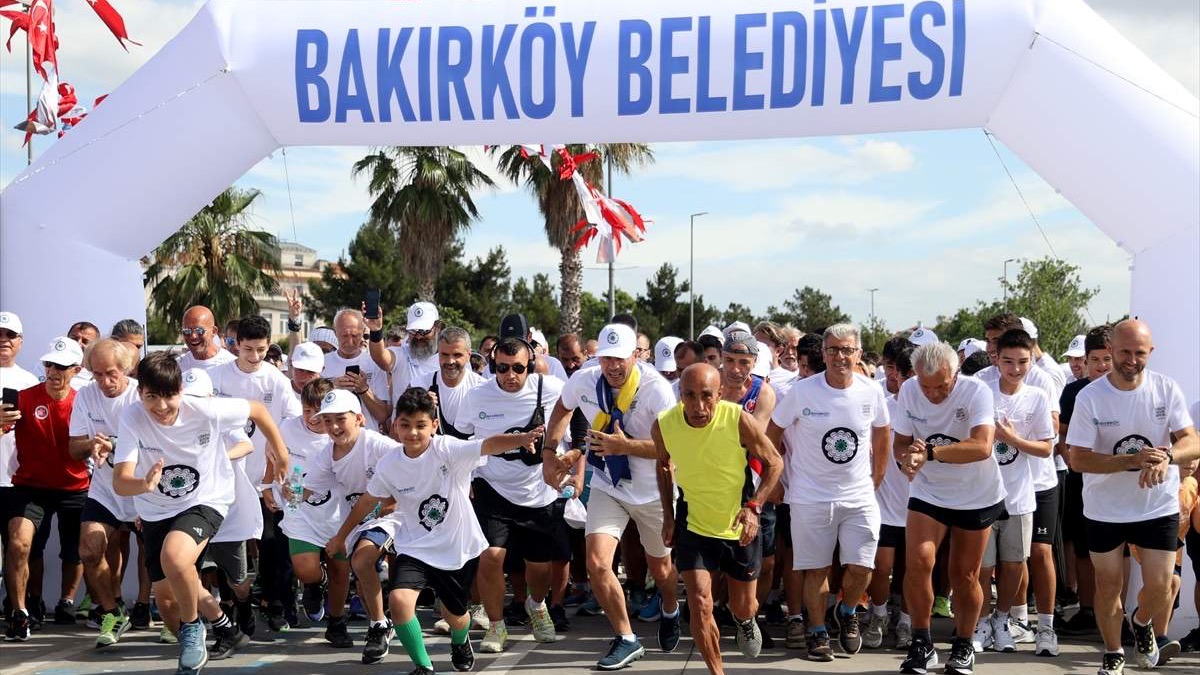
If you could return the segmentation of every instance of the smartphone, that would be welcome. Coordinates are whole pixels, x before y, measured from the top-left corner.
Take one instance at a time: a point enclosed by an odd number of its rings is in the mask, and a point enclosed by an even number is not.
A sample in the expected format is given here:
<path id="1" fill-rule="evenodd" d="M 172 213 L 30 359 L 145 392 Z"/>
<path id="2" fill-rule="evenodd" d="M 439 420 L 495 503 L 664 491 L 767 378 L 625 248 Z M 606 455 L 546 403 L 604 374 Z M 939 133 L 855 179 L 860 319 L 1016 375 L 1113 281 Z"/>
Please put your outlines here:
<path id="1" fill-rule="evenodd" d="M 357 375 L 361 373 L 361 369 L 359 365 L 355 364 L 346 366 L 345 371 L 346 375 L 352 373 Z"/>
<path id="2" fill-rule="evenodd" d="M 5 387 L 2 392 L 2 403 L 11 406 L 12 410 L 18 408 L 18 390 Z"/>
<path id="3" fill-rule="evenodd" d="M 380 312 L 380 298 L 381 292 L 379 288 L 367 289 L 365 301 L 366 309 L 364 316 L 368 319 L 375 319 L 379 318 Z"/>

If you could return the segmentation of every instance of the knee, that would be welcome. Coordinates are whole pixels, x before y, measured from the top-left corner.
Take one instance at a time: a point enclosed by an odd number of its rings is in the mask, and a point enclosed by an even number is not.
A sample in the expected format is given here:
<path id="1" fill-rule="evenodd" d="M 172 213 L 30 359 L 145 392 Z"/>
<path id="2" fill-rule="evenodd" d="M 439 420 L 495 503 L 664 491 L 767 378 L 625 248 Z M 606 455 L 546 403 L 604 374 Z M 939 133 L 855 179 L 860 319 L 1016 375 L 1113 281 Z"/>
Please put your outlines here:
<path id="1" fill-rule="evenodd" d="M 356 549 L 352 555 L 351 562 L 353 569 L 357 576 L 361 579 L 368 576 L 377 574 L 375 568 L 379 555 L 379 549 L 373 545 L 365 545 Z"/>
<path id="2" fill-rule="evenodd" d="M 96 566 L 106 561 L 106 543 L 103 536 L 90 535 L 86 535 L 81 538 L 79 548 L 79 553 L 82 563 L 89 567 Z"/>
<path id="3" fill-rule="evenodd" d="M 693 618 L 694 625 L 697 619 L 703 619 L 712 615 L 713 609 L 713 601 L 711 595 L 706 594 L 693 597 L 689 596 L 688 601 L 689 612 Z"/>
<path id="4" fill-rule="evenodd" d="M 492 573 L 503 569 L 503 564 L 506 550 L 489 548 L 480 557 L 480 561 L 479 566 L 481 570 L 485 570 Z"/>
<path id="5" fill-rule="evenodd" d="M 28 561 L 32 546 L 31 539 L 19 537 L 9 538 L 7 545 L 7 556 L 12 560 Z"/>
<path id="6" fill-rule="evenodd" d="M 586 567 L 589 578 L 594 580 L 605 576 L 611 571 L 611 559 L 606 559 L 602 556 L 588 555 L 586 562 Z"/>
<path id="7" fill-rule="evenodd" d="M 848 580 L 860 582 L 869 581 L 873 569 L 859 565 L 846 565 L 843 572 L 844 577 L 843 584 Z"/>

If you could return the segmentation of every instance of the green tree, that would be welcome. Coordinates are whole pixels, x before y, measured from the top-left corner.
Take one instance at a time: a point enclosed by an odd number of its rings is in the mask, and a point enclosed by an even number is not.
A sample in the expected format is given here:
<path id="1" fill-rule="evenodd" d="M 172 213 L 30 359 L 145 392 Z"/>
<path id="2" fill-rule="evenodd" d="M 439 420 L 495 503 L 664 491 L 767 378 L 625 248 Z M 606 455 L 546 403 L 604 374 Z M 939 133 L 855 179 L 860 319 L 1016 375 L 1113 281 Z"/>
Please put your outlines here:
<path id="1" fill-rule="evenodd" d="M 581 296 L 581 313 L 582 329 L 577 333 L 583 339 L 593 339 L 597 337 L 600 331 L 610 320 L 608 292 L 597 296 L 585 291 Z M 638 313 L 638 304 L 636 298 L 618 287 L 615 291 L 617 313 L 625 312 L 632 313 L 639 322 L 639 329 L 641 324 L 641 318 Z"/>
<path id="2" fill-rule="evenodd" d="M 758 321 L 750 307 L 734 302 L 729 304 L 726 310 L 721 313 L 720 321 L 722 329 L 736 321 L 741 321 L 746 323 L 752 328 Z"/>
<path id="3" fill-rule="evenodd" d="M 439 300 L 439 311 L 443 306 L 455 308 L 460 312 L 463 321 L 484 332 L 495 332 L 498 328 L 500 320 L 510 306 L 511 273 L 504 248 L 500 247 L 492 249 L 486 257 L 474 259 L 465 265 L 462 264 L 462 242 L 458 241 L 448 252 L 443 271 L 438 280 L 436 293 Z"/>
<path id="4" fill-rule="evenodd" d="M 646 292 L 636 298 L 635 315 L 639 322 L 639 329 L 651 337 L 676 336 L 686 336 L 688 329 L 688 298 L 689 286 L 688 281 L 679 279 L 679 270 L 672 265 L 665 263 L 646 281 Z"/>
<path id="5" fill-rule="evenodd" d="M 809 286 L 795 290 L 793 296 L 784 302 L 784 311 L 777 316 L 772 316 L 772 320 L 777 321 L 782 318 L 784 323 L 790 324 L 805 332 L 820 332 L 832 324 L 849 322 L 850 318 L 838 306 L 833 305 L 831 296 Z"/>
<path id="6" fill-rule="evenodd" d="M 1082 316 L 1088 304 L 1099 291 L 1098 287 L 1086 288 L 1079 275 L 1079 268 L 1065 261 L 1047 257 L 1035 260 L 1023 260 L 1019 274 L 1014 282 L 1008 283 L 1008 310 L 1020 316 L 1028 318 L 1037 326 L 1039 344 L 1054 357 L 1065 349 L 1074 335 L 1086 332 L 1089 323 Z"/>
<path id="7" fill-rule="evenodd" d="M 270 273 L 280 270 L 280 251 L 275 236 L 267 232 L 249 228 L 250 207 L 261 194 L 259 190 L 231 188 L 222 192 L 151 253 L 144 277 L 144 285 L 150 289 L 153 317 L 170 326 L 176 326 L 189 306 L 200 304 L 210 307 L 220 326 L 226 320 L 259 314 L 258 304 L 253 297 L 257 294 L 269 295 L 277 293 L 278 285 Z"/>
<path id="8" fill-rule="evenodd" d="M 938 317 L 933 329 L 941 340 L 956 347 L 962 340 L 973 337 L 982 339 L 984 335 L 983 324 L 991 317 L 1004 311 L 1001 303 L 997 301 L 980 301 L 970 308 L 961 308 L 951 315 Z"/>
<path id="9" fill-rule="evenodd" d="M 381 304 L 385 310 L 385 319 L 390 322 L 397 320 L 397 311 L 403 312 L 415 295 L 415 285 L 406 272 L 401 259 L 397 254 L 396 237 L 387 224 L 370 221 L 361 226 L 348 247 L 348 255 L 341 256 L 337 262 L 323 270 L 321 279 L 309 282 L 310 299 L 306 301 L 315 316 L 322 317 L 326 323 L 331 323 L 335 313 L 343 308 L 359 308 L 368 289 L 377 288 L 381 290 Z"/>
<path id="10" fill-rule="evenodd" d="M 560 177 L 561 159 L 556 153 L 551 155 L 551 168 L 547 168 L 539 157 L 523 155 L 519 146 L 502 146 L 492 150 L 501 171 L 512 181 L 527 186 L 537 201 L 549 243 L 559 251 L 560 305 L 558 333 L 578 333 L 581 327 L 582 261 L 580 251 L 575 248 L 576 235 L 572 230 L 583 217 L 583 211 L 573 183 Z M 627 175 L 635 166 L 647 164 L 653 161 L 653 153 L 647 144 L 618 143 L 593 146 L 574 144 L 565 147 L 575 156 L 595 149 L 601 158 L 578 165 L 578 169 L 592 185 L 601 185 L 605 161 L 610 160 L 614 171 Z"/>
<path id="11" fill-rule="evenodd" d="M 396 251 L 409 273 L 416 281 L 418 298 L 434 302 L 436 281 L 442 269 L 446 251 L 479 215 L 470 193 L 481 186 L 494 186 L 494 182 L 462 152 L 447 146 L 407 147 L 381 147 L 355 163 L 352 169 L 352 176 L 369 175 L 368 192 L 374 199 L 369 210 L 371 221 L 388 226 L 396 232 L 399 246 Z"/>
<path id="12" fill-rule="evenodd" d="M 871 351 L 880 352 L 884 345 L 891 335 L 883 321 L 876 316 L 864 324 L 860 325 L 862 347 L 864 351 Z"/>
<path id="13" fill-rule="evenodd" d="M 524 315 L 530 326 L 535 327 L 542 331 L 552 345 L 558 334 L 557 328 L 560 324 L 559 317 L 559 304 L 548 275 L 540 273 L 533 275 L 531 283 L 522 277 L 518 279 L 512 288 L 510 307 L 507 313 L 520 313 Z"/>

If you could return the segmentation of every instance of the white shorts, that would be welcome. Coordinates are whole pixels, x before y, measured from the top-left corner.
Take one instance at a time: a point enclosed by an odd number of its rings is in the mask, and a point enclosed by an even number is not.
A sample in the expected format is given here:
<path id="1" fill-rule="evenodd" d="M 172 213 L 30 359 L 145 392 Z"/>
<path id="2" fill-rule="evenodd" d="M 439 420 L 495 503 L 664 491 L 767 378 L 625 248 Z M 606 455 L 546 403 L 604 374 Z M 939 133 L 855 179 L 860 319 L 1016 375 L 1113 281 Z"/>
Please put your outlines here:
<path id="1" fill-rule="evenodd" d="M 839 546 L 839 561 L 841 565 L 854 565 L 873 569 L 878 544 L 881 521 L 878 505 L 873 499 L 870 503 L 851 505 L 839 502 L 819 504 L 791 504 L 790 507 L 794 570 L 815 570 L 833 565 L 834 548 Z"/>
<path id="2" fill-rule="evenodd" d="M 990 568 L 996 565 L 998 558 L 1000 562 L 1018 563 L 1026 561 L 1030 557 L 1033 528 L 1033 512 L 1019 515 L 1010 515 L 1007 519 L 999 520 L 993 523 L 982 561 L 981 567 Z"/>
<path id="3" fill-rule="evenodd" d="M 670 556 L 670 549 L 665 546 L 662 539 L 663 513 L 660 502 L 654 501 L 639 505 L 629 504 L 593 487 L 588 500 L 585 535 L 604 534 L 620 540 L 631 517 L 636 522 L 640 540 L 648 556 L 659 558 Z"/>

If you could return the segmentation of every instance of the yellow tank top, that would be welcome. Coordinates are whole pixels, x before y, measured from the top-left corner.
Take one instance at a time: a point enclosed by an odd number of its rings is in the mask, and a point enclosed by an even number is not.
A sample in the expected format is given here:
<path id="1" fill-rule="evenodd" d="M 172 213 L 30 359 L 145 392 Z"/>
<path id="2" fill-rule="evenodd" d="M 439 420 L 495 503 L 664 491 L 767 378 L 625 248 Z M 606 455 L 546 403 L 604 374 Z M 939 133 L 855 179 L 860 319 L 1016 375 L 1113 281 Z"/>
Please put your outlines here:
<path id="1" fill-rule="evenodd" d="M 739 422 L 742 408 L 736 403 L 720 401 L 709 424 L 702 428 L 691 427 L 685 420 L 683 404 L 678 405 L 660 414 L 658 421 L 665 446 L 675 466 L 675 481 L 680 488 L 687 507 L 686 526 L 689 531 L 703 536 L 727 540 L 737 540 L 741 534 L 741 526 L 733 528 L 733 521 L 743 504 L 743 490 L 746 480 L 747 454 L 740 442 Z"/>

